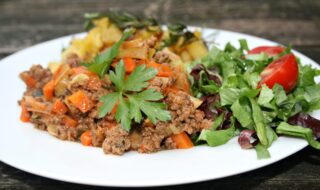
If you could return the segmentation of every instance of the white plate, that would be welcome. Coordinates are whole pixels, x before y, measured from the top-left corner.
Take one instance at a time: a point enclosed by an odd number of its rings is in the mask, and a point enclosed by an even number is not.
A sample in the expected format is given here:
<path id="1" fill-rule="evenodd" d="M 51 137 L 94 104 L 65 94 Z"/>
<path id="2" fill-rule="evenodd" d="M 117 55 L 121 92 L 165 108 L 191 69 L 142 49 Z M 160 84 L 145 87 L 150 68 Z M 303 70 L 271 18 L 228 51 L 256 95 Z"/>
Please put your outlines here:
<path id="1" fill-rule="evenodd" d="M 26 124 L 19 121 L 20 109 L 17 103 L 26 87 L 17 75 L 21 72 L 28 69 L 31 65 L 36 63 L 47 66 L 48 62 L 60 59 L 61 49 L 67 46 L 73 36 L 67 36 L 39 44 L 16 53 L 0 61 L 0 85 L 1 89 L 0 108 L 1 133 L 0 144 L 1 149 L 0 154 L 1 161 L 19 169 L 42 176 L 59 180 L 77 183 L 104 186 L 121 186 L 126 187 L 149 186 L 157 186 L 190 183 L 220 178 L 245 172 L 265 166 L 285 158 L 307 146 L 305 140 L 281 137 L 269 148 L 272 158 L 263 160 L 257 160 L 255 150 L 243 150 L 239 147 L 236 137 L 225 145 L 213 148 L 202 146 L 186 150 L 177 150 L 163 151 L 151 154 L 139 154 L 135 152 L 130 152 L 121 156 L 105 155 L 100 148 L 85 147 L 78 143 L 63 141 L 57 139 L 42 131 L 33 128 L 31 124 Z M 275 45 L 276 43 L 260 38 L 238 33 L 220 30 L 204 29 L 204 35 L 207 39 L 215 31 L 215 42 L 222 47 L 229 41 L 234 45 L 238 45 L 238 39 L 247 39 L 251 48 L 260 45 Z M 319 67 L 315 62 L 300 53 L 293 51 L 304 63 Z M 320 111 L 313 115 L 320 119 Z M 77 38 L 85 34 L 78 34 Z"/>

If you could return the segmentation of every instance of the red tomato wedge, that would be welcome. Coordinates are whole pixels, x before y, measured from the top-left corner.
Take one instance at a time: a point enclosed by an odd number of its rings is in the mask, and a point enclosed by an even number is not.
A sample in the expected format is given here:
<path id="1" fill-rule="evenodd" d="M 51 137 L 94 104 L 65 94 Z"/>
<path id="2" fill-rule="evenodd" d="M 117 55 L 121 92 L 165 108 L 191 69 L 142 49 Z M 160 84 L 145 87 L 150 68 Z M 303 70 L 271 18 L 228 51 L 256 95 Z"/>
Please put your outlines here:
<path id="1" fill-rule="evenodd" d="M 280 46 L 261 46 L 257 47 L 249 51 L 248 54 L 259 54 L 263 52 L 267 54 L 269 56 L 273 56 L 277 55 L 281 53 L 285 50 L 285 48 Z"/>
<path id="2" fill-rule="evenodd" d="M 270 64 L 261 72 L 260 77 L 261 75 L 261 80 L 258 85 L 258 89 L 259 88 L 263 85 L 261 84 L 266 84 L 268 87 L 272 89 L 275 84 L 277 83 L 283 86 L 287 93 L 288 92 L 294 88 L 297 82 L 298 76 L 298 65 L 296 61 L 295 56 L 292 54 L 287 54 L 274 61 Z"/>

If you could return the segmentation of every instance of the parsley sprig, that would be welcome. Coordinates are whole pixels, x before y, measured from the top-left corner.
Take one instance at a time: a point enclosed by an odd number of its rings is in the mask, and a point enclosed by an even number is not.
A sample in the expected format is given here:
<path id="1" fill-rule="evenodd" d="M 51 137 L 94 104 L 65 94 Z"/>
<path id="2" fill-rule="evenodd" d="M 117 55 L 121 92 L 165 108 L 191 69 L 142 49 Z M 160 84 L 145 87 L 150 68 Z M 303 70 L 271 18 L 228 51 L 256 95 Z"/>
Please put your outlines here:
<path id="1" fill-rule="evenodd" d="M 150 31 L 159 31 L 161 30 L 160 26 L 156 20 L 152 18 L 148 18 L 142 19 L 135 16 L 126 12 L 122 13 L 112 10 L 108 10 L 108 11 L 101 13 L 94 12 L 92 13 L 85 13 L 84 16 L 85 20 L 84 27 L 87 31 L 88 30 L 94 27 L 94 25 L 93 21 L 101 18 L 106 17 L 108 18 L 121 29 L 131 28 L 142 29 L 144 28 Z"/>
<path id="2" fill-rule="evenodd" d="M 101 79 L 102 78 L 103 78 L 106 72 L 108 71 L 111 64 L 114 59 L 118 54 L 119 53 L 119 49 L 122 43 L 135 32 L 135 29 L 131 28 L 132 29 L 125 30 L 120 40 L 114 44 L 111 48 L 106 51 L 105 52 L 98 55 L 89 63 L 82 64 L 85 66 L 92 72 L 93 72 L 99 75 Z"/>
<path id="3" fill-rule="evenodd" d="M 144 113 L 150 120 L 154 125 L 159 121 L 166 121 L 171 119 L 170 113 L 165 109 L 165 103 L 157 102 L 163 98 L 162 94 L 154 89 L 149 89 L 143 90 L 149 85 L 148 81 L 156 76 L 157 70 L 150 67 L 148 68 L 143 64 L 139 66 L 125 79 L 125 66 L 122 60 L 115 66 L 115 72 L 111 71 L 109 76 L 111 81 L 116 86 L 116 91 L 108 94 L 101 97 L 100 100 L 103 104 L 99 109 L 99 117 L 102 118 L 111 111 L 117 102 L 118 104 L 115 117 L 117 121 L 121 123 L 122 128 L 129 132 L 132 120 L 139 124 L 142 121 L 143 117 L 142 113 Z"/>

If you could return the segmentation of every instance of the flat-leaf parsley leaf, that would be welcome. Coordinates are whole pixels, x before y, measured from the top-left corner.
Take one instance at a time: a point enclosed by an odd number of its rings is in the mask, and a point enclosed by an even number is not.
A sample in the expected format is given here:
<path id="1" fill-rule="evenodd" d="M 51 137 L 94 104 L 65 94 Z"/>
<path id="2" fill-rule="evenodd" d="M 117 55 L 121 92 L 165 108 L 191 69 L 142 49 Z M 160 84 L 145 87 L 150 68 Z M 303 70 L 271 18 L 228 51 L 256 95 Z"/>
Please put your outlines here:
<path id="1" fill-rule="evenodd" d="M 107 114 L 111 112 L 116 103 L 118 102 L 118 106 L 116 112 L 116 120 L 121 123 L 122 128 L 129 132 L 131 124 L 132 118 L 137 123 L 141 122 L 143 117 L 142 113 L 146 115 L 154 125 L 158 121 L 166 121 L 171 119 L 170 113 L 165 109 L 165 104 L 157 101 L 161 100 L 164 96 L 162 94 L 154 89 L 148 89 L 144 90 L 148 85 L 148 81 L 153 78 L 157 75 L 157 70 L 150 67 L 148 68 L 143 64 L 139 66 L 125 79 L 125 67 L 122 59 L 115 67 L 115 72 L 110 71 L 110 79 L 115 86 L 117 91 L 103 96 L 99 99 L 103 104 L 99 109 L 99 117 L 102 118 Z"/>

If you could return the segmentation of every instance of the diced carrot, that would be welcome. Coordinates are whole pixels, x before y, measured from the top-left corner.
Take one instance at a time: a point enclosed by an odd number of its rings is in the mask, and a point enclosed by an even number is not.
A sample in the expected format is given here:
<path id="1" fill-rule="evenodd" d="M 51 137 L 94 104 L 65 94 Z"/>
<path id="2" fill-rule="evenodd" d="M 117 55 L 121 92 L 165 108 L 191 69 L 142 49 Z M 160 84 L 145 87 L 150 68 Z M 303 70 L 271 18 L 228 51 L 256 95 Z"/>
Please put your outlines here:
<path id="1" fill-rule="evenodd" d="M 178 93 L 176 92 L 180 91 L 180 89 L 174 86 L 170 86 L 172 87 L 167 87 L 165 90 L 165 94 L 174 93 Z"/>
<path id="2" fill-rule="evenodd" d="M 85 91 L 80 90 L 67 97 L 68 102 L 69 101 L 82 112 L 84 113 L 90 110 L 93 106 L 93 104 L 91 100 L 84 92 Z"/>
<path id="3" fill-rule="evenodd" d="M 49 101 L 53 98 L 54 90 L 54 81 L 52 80 L 48 82 L 43 88 L 43 93 L 46 100 Z"/>
<path id="4" fill-rule="evenodd" d="M 188 92 L 190 94 L 191 94 L 190 91 L 190 85 L 187 80 L 186 82 L 185 80 L 185 82 L 182 86 L 183 91 Z"/>
<path id="5" fill-rule="evenodd" d="M 143 144 L 140 145 L 140 150 L 141 152 L 145 152 L 146 150 Z"/>
<path id="6" fill-rule="evenodd" d="M 64 64 L 61 64 L 58 68 L 53 74 L 53 80 L 57 80 L 55 79 L 59 78 L 59 76 L 61 73 L 63 69 Z"/>
<path id="7" fill-rule="evenodd" d="M 157 76 L 164 77 L 170 77 L 172 74 L 173 73 L 171 68 L 167 65 L 163 64 L 159 64 L 153 61 L 147 61 L 147 67 L 152 67 L 158 70 Z"/>
<path id="8" fill-rule="evenodd" d="M 176 144 L 176 147 L 179 149 L 185 149 L 193 147 L 193 143 L 192 142 L 188 136 L 185 132 L 180 132 L 182 133 L 172 135 L 171 137 Z"/>
<path id="9" fill-rule="evenodd" d="M 21 103 L 21 111 L 20 120 L 23 122 L 29 122 L 30 120 L 30 114 L 27 109 L 26 104 L 23 100 Z"/>
<path id="10" fill-rule="evenodd" d="M 161 64 L 159 64 L 154 61 L 146 60 L 146 64 L 148 67 L 152 67 L 158 69 L 160 65 Z"/>
<path id="11" fill-rule="evenodd" d="M 54 103 L 52 108 L 52 112 L 59 114 L 65 114 L 68 110 L 65 104 L 59 99 L 57 99 Z"/>
<path id="12" fill-rule="evenodd" d="M 137 66 L 142 64 L 146 64 L 147 61 L 142 59 L 136 59 L 135 61 Z"/>
<path id="13" fill-rule="evenodd" d="M 92 137 L 91 132 L 92 131 L 88 130 L 86 131 L 81 134 L 80 139 L 81 143 L 85 146 L 92 146 Z"/>
<path id="14" fill-rule="evenodd" d="M 115 115 L 118 107 L 119 102 L 116 102 L 116 103 L 111 111 L 111 113 Z"/>
<path id="15" fill-rule="evenodd" d="M 72 118 L 68 116 L 64 116 L 63 119 L 64 124 L 68 127 L 76 127 L 78 123 L 77 121 Z"/>
<path id="16" fill-rule="evenodd" d="M 102 84 L 101 85 L 101 81 L 97 75 L 92 75 L 91 77 L 90 75 L 87 85 L 87 87 L 92 90 L 96 90 L 100 89 Z"/>
<path id="17" fill-rule="evenodd" d="M 153 123 L 148 119 L 146 119 L 143 124 L 146 128 L 147 127 L 154 128 L 155 127 Z"/>
<path id="18" fill-rule="evenodd" d="M 25 72 L 20 75 L 21 78 L 29 88 L 34 88 L 36 84 L 37 81 L 35 79 Z"/>
<path id="19" fill-rule="evenodd" d="M 123 58 L 125 69 L 127 74 L 129 74 L 133 72 L 137 65 L 135 59 L 128 57 L 124 57 L 126 58 Z M 113 67 L 114 67 L 120 62 L 114 62 L 110 65 Z"/>
<path id="20" fill-rule="evenodd" d="M 170 77 L 172 75 L 172 71 L 170 67 L 167 65 L 161 64 L 161 66 L 159 67 L 157 76 L 164 77 Z"/>
<path id="21" fill-rule="evenodd" d="M 124 60 L 125 68 L 127 73 L 132 73 L 134 70 L 136 66 L 135 60 L 132 58 L 126 57 L 122 59 Z"/>

